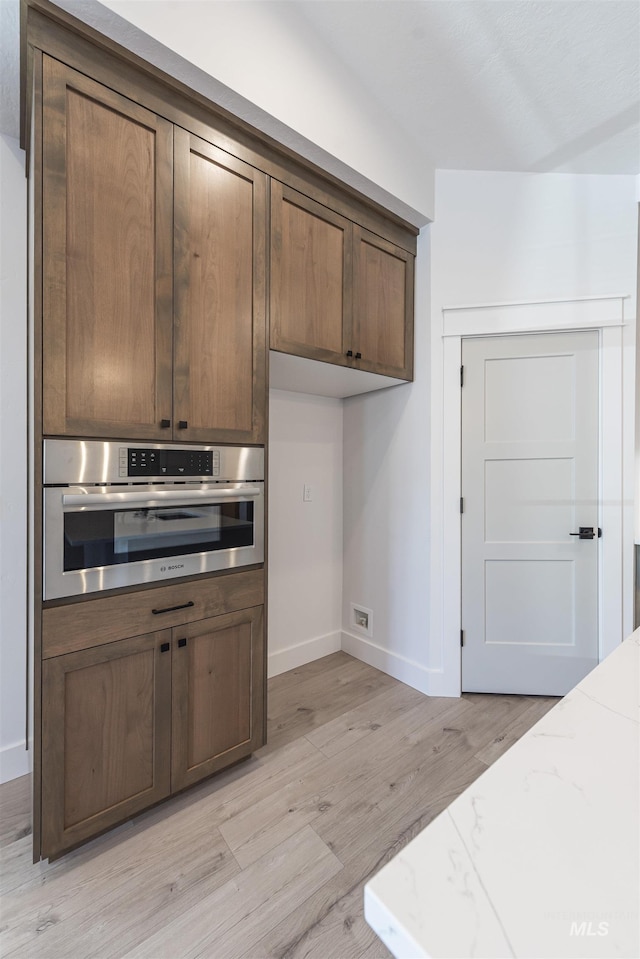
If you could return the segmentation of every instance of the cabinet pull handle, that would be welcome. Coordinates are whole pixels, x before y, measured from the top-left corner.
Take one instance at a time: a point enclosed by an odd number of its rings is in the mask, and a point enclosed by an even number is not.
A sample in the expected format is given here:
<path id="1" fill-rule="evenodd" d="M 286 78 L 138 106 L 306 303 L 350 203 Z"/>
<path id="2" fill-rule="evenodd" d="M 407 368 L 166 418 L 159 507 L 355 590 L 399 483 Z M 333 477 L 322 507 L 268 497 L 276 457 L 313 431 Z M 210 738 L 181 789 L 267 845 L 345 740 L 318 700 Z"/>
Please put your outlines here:
<path id="1" fill-rule="evenodd" d="M 182 648 L 187 646 L 187 640 L 186 638 L 182 638 L 178 640 L 178 647 Z"/>
<path id="2" fill-rule="evenodd" d="M 161 644 L 160 648 L 160 652 L 163 653 L 168 652 L 170 649 L 170 643 L 166 642 Z"/>
<path id="3" fill-rule="evenodd" d="M 357 359 L 361 359 L 362 357 L 362 356 L 361 352 L 357 352 L 355 355 L 356 360 Z"/>
<path id="4" fill-rule="evenodd" d="M 196 604 L 192 601 L 187 602 L 187 603 L 161 609 L 152 609 L 152 614 L 157 615 L 169 612 L 175 611 L 192 607 Z"/>
<path id="5" fill-rule="evenodd" d="M 161 428 L 169 428 L 171 425 L 171 420 L 169 419 L 161 419 L 160 424 Z"/>
<path id="6" fill-rule="evenodd" d="M 184 420 L 180 420 L 178 423 L 178 428 L 181 429 L 187 429 L 188 427 L 188 422 Z"/>
<path id="7" fill-rule="evenodd" d="M 352 350 L 348 350 L 346 353 L 347 358 L 348 357 L 352 357 L 353 356 L 353 352 Z"/>

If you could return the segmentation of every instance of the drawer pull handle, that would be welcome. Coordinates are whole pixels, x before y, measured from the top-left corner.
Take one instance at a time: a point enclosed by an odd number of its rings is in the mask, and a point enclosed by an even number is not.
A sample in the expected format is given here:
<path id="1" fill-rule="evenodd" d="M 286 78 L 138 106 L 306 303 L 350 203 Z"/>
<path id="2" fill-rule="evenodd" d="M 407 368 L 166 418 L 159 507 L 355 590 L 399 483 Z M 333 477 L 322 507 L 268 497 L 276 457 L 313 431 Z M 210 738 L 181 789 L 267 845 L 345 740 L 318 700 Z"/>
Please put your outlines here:
<path id="1" fill-rule="evenodd" d="M 182 638 L 178 640 L 178 647 L 181 648 L 185 647 L 187 644 L 187 640 L 186 638 Z"/>
<path id="2" fill-rule="evenodd" d="M 348 350 L 346 353 L 347 358 L 348 357 L 352 357 L 353 356 L 353 352 L 352 350 Z"/>
<path id="3" fill-rule="evenodd" d="M 171 425 L 171 420 L 169 419 L 161 419 L 160 424 L 161 428 L 169 428 Z"/>
<path id="4" fill-rule="evenodd" d="M 362 357 L 362 356 L 361 352 L 356 352 L 355 357 L 357 359 L 361 359 Z"/>
<path id="5" fill-rule="evenodd" d="M 167 642 L 161 644 L 160 648 L 160 652 L 163 653 L 168 652 L 170 648 L 170 644 Z"/>
<path id="6" fill-rule="evenodd" d="M 184 420 L 180 420 L 178 424 L 179 429 L 187 429 L 188 427 L 188 421 Z"/>
<path id="7" fill-rule="evenodd" d="M 170 612 L 188 608 L 192 607 L 196 604 L 192 601 L 187 602 L 187 603 L 161 609 L 152 609 L 152 614 L 157 615 Z"/>

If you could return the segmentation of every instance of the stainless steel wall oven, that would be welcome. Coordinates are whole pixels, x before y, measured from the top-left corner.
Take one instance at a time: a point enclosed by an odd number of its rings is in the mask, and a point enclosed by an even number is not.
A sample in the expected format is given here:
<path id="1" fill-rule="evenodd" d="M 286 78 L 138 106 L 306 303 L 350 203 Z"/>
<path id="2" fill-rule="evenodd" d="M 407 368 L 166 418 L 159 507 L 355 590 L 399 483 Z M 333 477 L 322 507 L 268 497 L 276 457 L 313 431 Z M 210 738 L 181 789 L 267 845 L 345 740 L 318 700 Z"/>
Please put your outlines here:
<path id="1" fill-rule="evenodd" d="M 264 450 L 257 447 L 197 447 L 54 439 L 44 441 L 43 595 L 46 600 L 262 563 L 264 559 Z"/>

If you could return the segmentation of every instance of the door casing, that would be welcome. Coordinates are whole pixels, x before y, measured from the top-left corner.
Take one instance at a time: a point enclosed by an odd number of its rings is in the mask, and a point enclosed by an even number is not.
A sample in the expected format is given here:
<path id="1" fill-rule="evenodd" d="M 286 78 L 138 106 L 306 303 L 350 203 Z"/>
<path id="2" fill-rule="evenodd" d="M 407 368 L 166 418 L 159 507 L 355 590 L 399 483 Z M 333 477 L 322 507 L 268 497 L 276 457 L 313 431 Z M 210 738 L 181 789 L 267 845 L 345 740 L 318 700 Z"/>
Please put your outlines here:
<path id="1" fill-rule="evenodd" d="M 491 307 L 458 307 L 443 311 L 442 341 L 442 374 L 440 406 L 442 418 L 441 448 L 434 461 L 434 470 L 441 469 L 442 486 L 435 489 L 432 501 L 432 517 L 440 516 L 440 527 L 433 539 L 431 562 L 432 603 L 431 624 L 432 648 L 440 641 L 441 668 L 430 670 L 430 695 L 460 696 L 461 692 L 461 547 L 460 538 L 461 396 L 460 379 L 462 337 L 595 329 L 599 331 L 600 359 L 600 426 L 599 447 L 601 499 L 598 525 L 605 531 L 599 543 L 599 657 L 600 661 L 624 639 L 628 605 L 624 583 L 623 547 L 627 545 L 624 533 L 627 509 L 623 499 L 623 436 L 624 296 L 609 296 L 562 302 L 562 307 L 571 306 L 570 317 L 566 309 L 558 310 L 556 301 L 526 304 L 498 304 Z M 554 323 L 554 316 L 559 312 L 564 322 Z"/>

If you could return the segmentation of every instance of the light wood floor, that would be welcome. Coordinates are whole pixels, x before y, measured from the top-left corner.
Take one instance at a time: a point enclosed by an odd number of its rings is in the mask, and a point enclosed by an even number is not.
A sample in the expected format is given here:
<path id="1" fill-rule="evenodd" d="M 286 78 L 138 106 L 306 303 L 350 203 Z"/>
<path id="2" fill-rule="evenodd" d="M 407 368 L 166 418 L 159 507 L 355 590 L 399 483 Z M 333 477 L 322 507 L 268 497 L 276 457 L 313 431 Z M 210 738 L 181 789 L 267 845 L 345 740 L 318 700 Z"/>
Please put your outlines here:
<path id="1" fill-rule="evenodd" d="M 98 957 L 249 959 L 381 959 L 389 954 L 363 920 L 363 887 L 366 881 L 545 713 L 557 700 L 549 698 L 468 694 L 457 700 L 427 697 L 341 652 L 270 680 L 268 744 L 251 759 L 143 815 L 53 863 L 32 864 L 27 777 L 0 787 L 1 896 L 0 955 L 33 959 L 94 959 Z"/>

